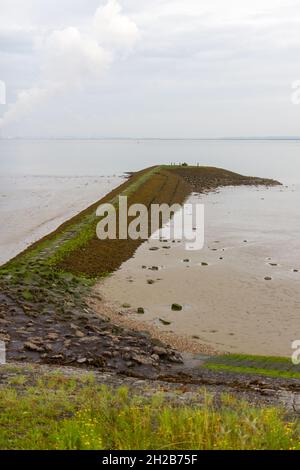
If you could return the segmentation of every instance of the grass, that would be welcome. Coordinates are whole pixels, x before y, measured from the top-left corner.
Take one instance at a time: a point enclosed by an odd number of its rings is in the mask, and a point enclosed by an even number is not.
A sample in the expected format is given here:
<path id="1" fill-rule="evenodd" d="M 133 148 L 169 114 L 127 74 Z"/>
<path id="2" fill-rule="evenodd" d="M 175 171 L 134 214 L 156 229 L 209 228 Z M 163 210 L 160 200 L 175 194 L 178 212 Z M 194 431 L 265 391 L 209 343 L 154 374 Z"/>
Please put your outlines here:
<path id="1" fill-rule="evenodd" d="M 220 371 L 226 371 L 239 373 L 254 374 L 280 378 L 300 379 L 300 367 L 292 364 L 291 359 L 284 357 L 261 356 L 255 355 L 229 354 L 231 355 L 223 355 L 211 358 L 203 366 L 211 370 Z"/>
<path id="2" fill-rule="evenodd" d="M 275 408 L 256 408 L 225 393 L 221 398 L 221 407 L 215 408 L 212 398 L 203 391 L 203 404 L 199 406 L 175 406 L 160 393 L 148 399 L 132 394 L 124 387 L 114 391 L 94 383 L 93 375 L 86 374 L 80 377 L 67 377 L 59 373 L 50 373 L 34 380 L 15 380 L 16 387 L 1 387 L 0 392 L 0 425 L 2 430 L 0 436 L 0 449 L 52 449 L 93 450 L 172 449 L 176 450 L 189 449 L 300 449 L 300 433 L 299 424 L 295 421 L 286 421 L 282 412 Z"/>

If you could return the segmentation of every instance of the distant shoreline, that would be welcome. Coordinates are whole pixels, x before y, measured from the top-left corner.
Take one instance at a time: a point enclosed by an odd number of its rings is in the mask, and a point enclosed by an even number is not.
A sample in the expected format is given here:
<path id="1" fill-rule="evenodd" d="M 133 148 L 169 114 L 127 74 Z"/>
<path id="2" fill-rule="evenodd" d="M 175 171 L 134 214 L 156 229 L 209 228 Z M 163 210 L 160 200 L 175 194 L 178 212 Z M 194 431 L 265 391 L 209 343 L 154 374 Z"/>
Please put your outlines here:
<path id="1" fill-rule="evenodd" d="M 222 141 L 239 141 L 237 142 L 247 141 L 245 142 L 254 141 L 300 141 L 300 136 L 271 136 L 253 137 L 249 136 L 241 137 L 191 137 L 187 138 L 183 137 L 163 137 L 165 138 L 157 137 L 70 137 L 66 136 L 67 137 L 8 137 L 6 138 L 0 137 L 0 142 L 3 141 Z"/>

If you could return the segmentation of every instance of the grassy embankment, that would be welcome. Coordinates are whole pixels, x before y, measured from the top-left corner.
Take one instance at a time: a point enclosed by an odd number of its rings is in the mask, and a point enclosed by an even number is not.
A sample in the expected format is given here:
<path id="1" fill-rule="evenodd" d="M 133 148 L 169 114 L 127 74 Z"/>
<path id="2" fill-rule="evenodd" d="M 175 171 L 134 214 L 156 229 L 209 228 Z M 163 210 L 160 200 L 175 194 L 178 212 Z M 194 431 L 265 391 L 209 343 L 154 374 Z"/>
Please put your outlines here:
<path id="1" fill-rule="evenodd" d="M 257 408 L 224 393 L 217 408 L 213 403 L 212 397 L 203 390 L 203 406 L 189 405 L 175 406 L 160 393 L 148 399 L 133 395 L 124 387 L 114 390 L 96 385 L 92 374 L 86 374 L 80 377 L 69 377 L 57 372 L 43 375 L 33 381 L 21 373 L 12 377 L 7 385 L 0 389 L 0 424 L 1 428 L 0 441 L 0 449 L 114 449 L 119 450 L 144 449 L 300 449 L 300 431 L 298 422 L 285 420 L 283 414 L 276 408 Z"/>
<path id="2" fill-rule="evenodd" d="M 290 358 L 282 357 L 263 356 L 235 354 L 231 354 L 227 355 L 221 355 L 208 359 L 204 365 L 205 368 L 216 371 L 225 371 L 243 374 L 255 374 L 278 378 L 296 379 L 300 379 L 300 365 L 293 364 Z"/>

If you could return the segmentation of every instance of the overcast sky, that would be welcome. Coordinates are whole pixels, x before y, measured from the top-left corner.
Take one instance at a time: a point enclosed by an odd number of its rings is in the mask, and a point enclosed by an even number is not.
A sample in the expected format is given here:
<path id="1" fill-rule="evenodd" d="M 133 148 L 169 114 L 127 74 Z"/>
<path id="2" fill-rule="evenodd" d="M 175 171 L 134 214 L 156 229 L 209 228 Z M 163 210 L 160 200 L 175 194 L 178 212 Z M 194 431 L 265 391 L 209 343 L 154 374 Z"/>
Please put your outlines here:
<path id="1" fill-rule="evenodd" d="M 300 79 L 300 0 L 0 0 L 0 79 L 7 84 L 7 105 L 0 105 L 0 136 L 87 137 L 198 137 L 284 135 L 300 135 L 300 107 L 291 103 L 292 82 Z"/>

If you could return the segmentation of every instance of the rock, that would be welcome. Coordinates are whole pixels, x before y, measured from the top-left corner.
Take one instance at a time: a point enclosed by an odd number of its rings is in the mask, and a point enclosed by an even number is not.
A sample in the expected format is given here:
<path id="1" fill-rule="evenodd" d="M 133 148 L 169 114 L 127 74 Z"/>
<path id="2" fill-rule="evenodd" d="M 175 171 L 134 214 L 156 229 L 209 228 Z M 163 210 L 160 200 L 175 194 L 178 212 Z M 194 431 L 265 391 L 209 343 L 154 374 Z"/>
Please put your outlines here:
<path id="1" fill-rule="evenodd" d="M 52 358 L 50 359 L 55 360 L 59 360 L 63 359 L 63 354 L 57 354 L 50 357 Z"/>
<path id="2" fill-rule="evenodd" d="M 147 357 L 139 354 L 132 354 L 131 359 L 139 364 L 144 365 L 152 365 L 153 361 L 152 361 L 151 357 Z"/>
<path id="3" fill-rule="evenodd" d="M 187 263 L 191 261 L 189 259 L 185 259 L 184 258 L 183 262 Z"/>
<path id="4" fill-rule="evenodd" d="M 163 356 L 167 355 L 167 350 L 165 348 L 157 346 L 156 345 L 153 349 L 153 353 L 159 356 Z"/>
<path id="5" fill-rule="evenodd" d="M 47 338 L 51 340 L 55 340 L 58 339 L 59 335 L 56 333 L 52 333 L 50 332 L 47 336 Z"/>
<path id="6" fill-rule="evenodd" d="M 121 306 L 124 308 L 129 308 L 132 306 L 128 303 L 125 303 Z"/>
<path id="7" fill-rule="evenodd" d="M 159 321 L 164 325 L 169 325 L 172 323 L 169 321 L 165 320 L 161 318 L 159 318 Z"/>
<path id="8" fill-rule="evenodd" d="M 157 247 L 150 247 L 149 250 L 152 251 L 156 251 L 160 249 Z"/>
<path id="9" fill-rule="evenodd" d="M 104 351 L 102 355 L 107 358 L 111 358 L 113 354 L 111 353 L 113 352 L 108 351 Z"/>
<path id="10" fill-rule="evenodd" d="M 152 354 L 151 357 L 152 358 L 154 362 L 159 362 L 160 358 L 159 359 L 159 355 L 155 354 Z"/>
<path id="11" fill-rule="evenodd" d="M 128 361 L 124 364 L 126 364 L 126 366 L 130 368 L 134 366 L 134 363 L 132 361 Z"/>
<path id="12" fill-rule="evenodd" d="M 172 310 L 175 311 L 180 311 L 182 310 L 182 306 L 180 304 L 174 303 L 173 303 L 171 307 Z"/>
<path id="13" fill-rule="evenodd" d="M 273 280 L 272 279 L 272 277 L 266 276 L 264 279 L 264 280 L 269 281 Z"/>
<path id="14" fill-rule="evenodd" d="M 32 342 L 39 345 L 43 345 L 44 341 L 44 339 L 40 337 L 31 337 L 30 340 Z"/>
<path id="15" fill-rule="evenodd" d="M 76 337 L 81 338 L 85 337 L 85 334 L 79 330 L 76 330 L 75 335 Z"/>
<path id="16" fill-rule="evenodd" d="M 100 339 L 96 336 L 85 336 L 81 338 L 78 340 L 82 343 L 88 343 L 96 341 L 97 341 Z"/>
<path id="17" fill-rule="evenodd" d="M 147 283 L 150 285 L 154 284 L 155 281 L 150 279 L 146 281 L 148 282 Z"/>
<path id="18" fill-rule="evenodd" d="M 100 301 L 102 301 L 102 298 L 99 294 L 95 293 L 94 293 L 92 297 Z"/>
<path id="19" fill-rule="evenodd" d="M 201 266 L 208 266 L 208 263 L 206 262 L 201 262 Z"/>
<path id="20" fill-rule="evenodd" d="M 144 308 L 142 307 L 138 307 L 137 312 L 139 314 L 144 314 Z"/>
<path id="21" fill-rule="evenodd" d="M 86 362 L 87 360 L 84 356 L 83 358 L 79 358 L 77 359 L 77 363 L 82 364 Z"/>
<path id="22" fill-rule="evenodd" d="M 9 342 L 10 340 L 10 335 L 8 333 L 4 332 L 0 332 L 0 340 L 4 342 Z"/>
<path id="23" fill-rule="evenodd" d="M 154 271 L 158 271 L 159 270 L 158 266 L 151 266 L 153 267 L 149 268 L 150 270 Z"/>
<path id="24" fill-rule="evenodd" d="M 42 352 L 44 351 L 44 347 L 39 346 L 29 341 L 24 343 L 24 349 L 26 349 L 30 351 L 37 352 Z"/>
<path id="25" fill-rule="evenodd" d="M 180 353 L 179 355 L 175 355 L 170 357 L 169 360 L 174 363 L 183 364 L 184 362 L 181 356 L 180 357 Z"/>

